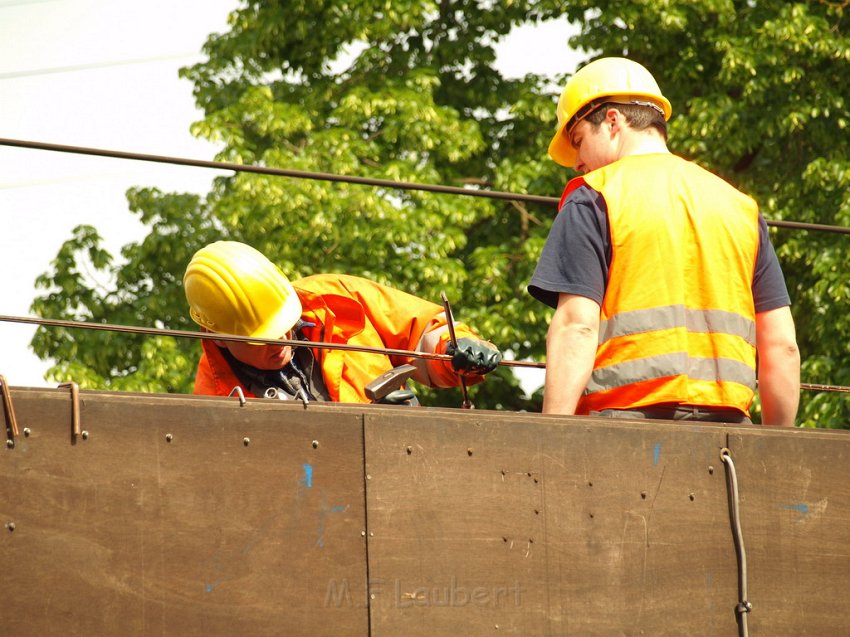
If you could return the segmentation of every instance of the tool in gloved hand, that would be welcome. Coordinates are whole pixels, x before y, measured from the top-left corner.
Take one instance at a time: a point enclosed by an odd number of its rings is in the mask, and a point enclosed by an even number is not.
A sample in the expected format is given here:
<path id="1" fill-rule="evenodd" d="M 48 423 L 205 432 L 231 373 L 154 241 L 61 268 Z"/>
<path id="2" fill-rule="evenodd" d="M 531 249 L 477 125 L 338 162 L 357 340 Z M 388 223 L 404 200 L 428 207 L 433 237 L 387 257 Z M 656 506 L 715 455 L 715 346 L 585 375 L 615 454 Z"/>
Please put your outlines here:
<path id="1" fill-rule="evenodd" d="M 451 311 L 451 307 L 445 292 L 441 290 L 441 297 L 447 322 L 447 327 L 449 332 L 450 340 L 449 347 L 453 347 L 457 348 L 458 343 L 454 329 L 453 315 Z M 472 409 L 473 405 L 469 398 L 468 389 L 463 374 L 458 373 L 463 400 L 462 404 L 462 408 L 467 409 Z M 452 362 L 454 367 L 454 359 Z"/>
<path id="2" fill-rule="evenodd" d="M 446 354 L 452 356 L 452 365 L 456 372 L 462 375 L 483 375 L 495 370 L 502 358 L 502 354 L 496 347 L 489 342 L 473 338 L 466 337 L 458 339 L 456 344 L 452 342 L 446 347 Z"/>
<path id="3" fill-rule="evenodd" d="M 364 393 L 373 403 L 390 404 L 408 404 L 416 397 L 413 391 L 400 388 L 416 371 L 416 366 L 406 364 L 391 369 L 378 377 L 365 386 Z"/>

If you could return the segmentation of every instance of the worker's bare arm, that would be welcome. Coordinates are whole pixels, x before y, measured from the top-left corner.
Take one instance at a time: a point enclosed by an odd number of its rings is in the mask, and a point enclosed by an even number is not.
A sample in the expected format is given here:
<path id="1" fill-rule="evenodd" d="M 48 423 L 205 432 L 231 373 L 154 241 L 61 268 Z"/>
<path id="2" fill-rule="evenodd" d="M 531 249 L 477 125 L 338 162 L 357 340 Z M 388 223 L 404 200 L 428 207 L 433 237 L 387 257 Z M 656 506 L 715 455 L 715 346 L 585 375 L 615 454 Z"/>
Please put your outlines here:
<path id="1" fill-rule="evenodd" d="M 799 404 L 800 382 L 800 353 L 796 342 L 795 327 L 789 306 L 756 314 L 759 392 L 762 408 L 762 421 L 764 425 L 783 426 L 793 426 Z"/>
<path id="2" fill-rule="evenodd" d="M 579 399 L 586 386 L 593 368 L 598 341 L 599 319 L 600 306 L 594 300 L 581 296 L 562 293 L 547 335 L 547 366 L 544 393 L 543 413 L 574 414 Z"/>

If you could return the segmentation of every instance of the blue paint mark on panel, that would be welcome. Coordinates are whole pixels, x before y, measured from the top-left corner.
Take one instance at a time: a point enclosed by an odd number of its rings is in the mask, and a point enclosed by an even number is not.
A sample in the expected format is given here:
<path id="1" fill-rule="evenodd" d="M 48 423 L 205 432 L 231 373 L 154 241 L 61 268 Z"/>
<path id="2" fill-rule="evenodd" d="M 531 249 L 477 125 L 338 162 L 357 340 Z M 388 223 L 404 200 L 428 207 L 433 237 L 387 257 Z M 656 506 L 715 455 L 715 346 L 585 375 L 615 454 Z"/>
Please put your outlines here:
<path id="1" fill-rule="evenodd" d="M 658 464 L 660 457 L 661 447 L 661 443 L 656 443 L 654 447 L 653 456 L 653 464 L 656 465 Z"/>
<path id="2" fill-rule="evenodd" d="M 803 503 L 796 504 L 792 504 L 786 505 L 783 508 L 796 511 L 804 515 L 809 513 L 809 508 L 807 504 Z"/>
<path id="3" fill-rule="evenodd" d="M 213 591 L 216 585 L 208 583 L 206 584 L 205 585 L 205 592 L 209 593 Z"/>
<path id="4" fill-rule="evenodd" d="M 304 472 L 304 476 L 301 480 L 300 483 L 304 485 L 308 488 L 312 488 L 313 476 L 313 467 L 309 464 L 304 464 L 303 467 Z"/>

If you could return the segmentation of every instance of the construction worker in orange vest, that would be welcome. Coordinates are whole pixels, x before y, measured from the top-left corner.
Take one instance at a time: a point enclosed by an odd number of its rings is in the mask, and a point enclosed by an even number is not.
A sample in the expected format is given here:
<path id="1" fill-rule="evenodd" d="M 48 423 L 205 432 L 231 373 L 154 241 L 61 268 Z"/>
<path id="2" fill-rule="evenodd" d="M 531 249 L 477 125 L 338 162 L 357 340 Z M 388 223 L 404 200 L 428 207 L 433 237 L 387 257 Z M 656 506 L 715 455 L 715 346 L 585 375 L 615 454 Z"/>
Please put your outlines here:
<path id="1" fill-rule="evenodd" d="M 543 412 L 637 418 L 690 419 L 740 423 L 749 421 L 749 409 L 758 385 L 764 425 L 793 426 L 798 406 L 800 358 L 786 285 L 764 221 L 755 202 L 717 176 L 669 152 L 666 143 L 671 106 L 646 68 L 626 58 L 601 58 L 583 67 L 568 81 L 557 107 L 558 128 L 549 146 L 549 155 L 558 163 L 583 174 L 569 182 L 528 289 L 533 296 L 556 309 L 547 334 L 547 365 Z"/>
<path id="2" fill-rule="evenodd" d="M 400 364 L 414 364 L 413 380 L 429 386 L 446 387 L 460 385 L 460 374 L 468 385 L 483 381 L 483 375 L 495 369 L 502 357 L 500 351 L 461 323 L 455 324 L 456 347 L 451 342 L 443 307 L 389 287 L 359 277 L 334 274 L 319 274 L 290 282 L 277 266 L 250 245 L 231 241 L 217 241 L 196 252 L 186 270 L 183 281 L 192 319 L 207 331 L 231 335 L 355 345 L 452 355 L 451 361 L 418 359 L 367 352 L 205 339 L 194 388 L 195 394 L 228 395 L 238 385 L 246 396 L 265 396 L 354 403 L 371 402 L 364 389 L 369 383 Z M 409 403 L 414 394 L 402 387 L 381 399 L 386 403 Z"/>

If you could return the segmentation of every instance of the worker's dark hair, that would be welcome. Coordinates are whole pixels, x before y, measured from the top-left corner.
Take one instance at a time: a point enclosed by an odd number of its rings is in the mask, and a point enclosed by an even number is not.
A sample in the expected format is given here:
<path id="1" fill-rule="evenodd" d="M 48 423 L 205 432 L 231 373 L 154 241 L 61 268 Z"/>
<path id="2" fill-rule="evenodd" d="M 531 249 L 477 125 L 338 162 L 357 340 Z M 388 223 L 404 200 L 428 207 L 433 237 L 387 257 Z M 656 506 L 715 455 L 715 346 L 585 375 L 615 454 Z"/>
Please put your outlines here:
<path id="1" fill-rule="evenodd" d="M 596 127 L 602 124 L 609 109 L 614 108 L 621 112 L 629 125 L 636 130 L 644 130 L 653 126 L 660 133 L 666 143 L 668 136 L 667 123 L 662 113 L 651 106 L 636 104 L 626 104 L 611 102 L 607 102 L 594 109 L 585 119 Z"/>

